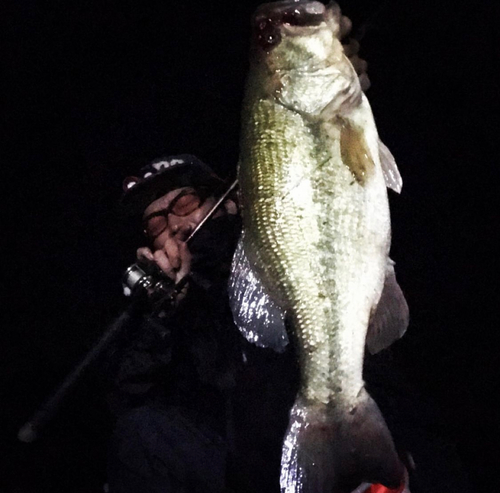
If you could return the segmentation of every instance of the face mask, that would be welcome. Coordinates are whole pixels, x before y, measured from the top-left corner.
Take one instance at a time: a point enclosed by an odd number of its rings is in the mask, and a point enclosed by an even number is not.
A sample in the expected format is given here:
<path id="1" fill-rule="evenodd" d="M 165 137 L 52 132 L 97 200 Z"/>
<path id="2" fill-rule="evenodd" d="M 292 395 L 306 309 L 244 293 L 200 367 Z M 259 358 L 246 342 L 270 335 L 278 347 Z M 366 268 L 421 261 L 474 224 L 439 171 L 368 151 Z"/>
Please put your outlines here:
<path id="1" fill-rule="evenodd" d="M 197 233 L 188 247 L 193 255 L 192 268 L 193 273 L 199 274 L 210 277 L 229 269 L 232 258 L 241 230 L 241 219 L 238 215 L 226 214 L 222 216 L 208 221 Z"/>

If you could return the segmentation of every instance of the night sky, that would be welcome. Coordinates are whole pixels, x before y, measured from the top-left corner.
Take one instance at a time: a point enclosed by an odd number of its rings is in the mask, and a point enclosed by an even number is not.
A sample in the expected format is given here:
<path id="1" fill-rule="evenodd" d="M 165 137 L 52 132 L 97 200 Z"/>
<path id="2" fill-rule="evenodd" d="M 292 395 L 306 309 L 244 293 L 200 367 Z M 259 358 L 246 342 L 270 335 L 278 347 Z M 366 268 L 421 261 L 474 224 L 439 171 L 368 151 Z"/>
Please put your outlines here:
<path id="1" fill-rule="evenodd" d="M 240 110 L 248 59 L 249 19 L 258 2 L 73 0 L 40 2 L 19 0 L 3 3 L 0 14 L 3 51 L 2 136 L 7 148 L 2 152 L 3 228 L 2 322 L 0 409 L 2 441 L 0 492 L 98 492 L 105 481 L 106 443 L 112 426 L 95 373 L 91 372 L 78 386 L 39 441 L 31 445 L 15 442 L 17 431 L 127 305 L 121 294 L 121 272 L 133 261 L 139 238 L 120 217 L 121 181 L 158 155 L 190 152 L 210 164 L 225 178 L 234 175 L 238 152 Z M 500 218 L 493 201 L 498 189 L 499 98 L 500 80 L 497 75 L 500 45 L 498 4 L 490 1 L 446 1 L 345 0 L 340 6 L 362 36 L 362 55 L 368 62 L 372 86 L 368 92 L 380 135 L 397 160 L 404 184 L 401 196 L 390 192 L 393 233 L 392 256 L 400 284 L 410 305 L 411 323 L 406 335 L 392 349 L 411 386 L 433 415 L 429 428 L 457 458 L 474 491 L 488 491 L 488 484 L 498 484 L 499 457 L 498 356 L 498 251 L 493 245 Z"/>

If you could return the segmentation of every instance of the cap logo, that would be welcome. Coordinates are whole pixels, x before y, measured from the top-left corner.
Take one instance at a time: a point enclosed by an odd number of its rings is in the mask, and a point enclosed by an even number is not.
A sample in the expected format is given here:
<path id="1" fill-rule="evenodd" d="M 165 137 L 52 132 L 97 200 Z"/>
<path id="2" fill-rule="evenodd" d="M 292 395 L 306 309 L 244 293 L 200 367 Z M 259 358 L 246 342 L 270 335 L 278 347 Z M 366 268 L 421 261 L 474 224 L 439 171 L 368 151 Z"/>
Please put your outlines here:
<path id="1" fill-rule="evenodd" d="M 123 190 L 125 191 L 129 190 L 135 186 L 141 179 L 137 177 L 133 176 L 132 176 L 125 178 L 125 180 L 123 182 Z"/>
<path id="2" fill-rule="evenodd" d="M 174 158 L 170 160 L 162 160 L 152 163 L 141 170 L 144 173 L 142 177 L 136 177 L 134 176 L 126 178 L 123 183 L 123 190 L 125 191 L 129 190 L 144 180 L 149 178 L 153 176 L 158 172 L 176 166 L 176 165 L 185 163 L 185 159 Z"/>
<path id="3" fill-rule="evenodd" d="M 161 169 L 169 169 L 167 168 L 177 165 L 175 164 L 180 164 L 184 163 L 184 160 L 180 159 L 173 159 L 170 161 L 166 161 L 164 160 L 156 162 L 151 164 L 152 167 L 158 171 Z"/>

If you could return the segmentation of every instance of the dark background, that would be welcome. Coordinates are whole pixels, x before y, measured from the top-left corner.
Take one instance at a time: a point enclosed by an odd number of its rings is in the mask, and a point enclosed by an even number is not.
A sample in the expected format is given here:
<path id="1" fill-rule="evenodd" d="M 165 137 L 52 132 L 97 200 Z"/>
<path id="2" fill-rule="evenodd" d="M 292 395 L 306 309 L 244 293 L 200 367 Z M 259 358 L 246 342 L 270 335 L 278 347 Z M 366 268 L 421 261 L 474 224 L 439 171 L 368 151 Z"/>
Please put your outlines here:
<path id="1" fill-rule="evenodd" d="M 234 173 L 238 152 L 239 115 L 247 64 L 250 15 L 259 2 L 74 0 L 41 2 L 20 0 L 2 4 L 0 15 L 4 68 L 3 73 L 2 136 L 6 144 L 1 166 L 4 198 L 2 283 L 1 404 L 2 442 L 0 492 L 98 492 L 105 481 L 105 454 L 111 425 L 95 374 L 82 381 L 39 442 L 29 445 L 14 441 L 17 431 L 124 307 L 120 283 L 123 269 L 133 261 L 137 238 L 118 217 L 121 181 L 158 154 L 194 153 L 226 177 Z M 411 324 L 406 336 L 393 351 L 415 395 L 431 412 L 426 431 L 443 443 L 443 455 L 451 456 L 470 483 L 463 491 L 488 491 L 498 483 L 499 417 L 497 401 L 498 344 L 497 251 L 492 247 L 499 220 L 494 201 L 498 184 L 498 105 L 499 11 L 496 3 L 485 0 L 399 2 L 395 0 L 345 0 L 340 6 L 362 32 L 362 56 L 368 60 L 372 86 L 368 93 L 381 136 L 395 156 L 405 183 L 401 195 L 390 194 L 393 223 L 393 257 L 397 263 L 397 275 L 411 307 Z M 448 472 L 443 470 L 441 493 L 446 490 Z"/>

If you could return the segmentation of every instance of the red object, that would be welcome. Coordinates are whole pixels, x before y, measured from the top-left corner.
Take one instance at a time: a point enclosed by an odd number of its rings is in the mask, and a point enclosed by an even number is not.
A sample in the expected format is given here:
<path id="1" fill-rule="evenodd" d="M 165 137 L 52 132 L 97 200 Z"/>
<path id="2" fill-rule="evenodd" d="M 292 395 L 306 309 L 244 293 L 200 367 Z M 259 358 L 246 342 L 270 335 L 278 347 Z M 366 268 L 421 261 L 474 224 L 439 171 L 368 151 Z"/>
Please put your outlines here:
<path id="1" fill-rule="evenodd" d="M 394 489 L 390 489 L 380 484 L 373 484 L 366 489 L 363 493 L 399 493 L 403 492 L 405 488 L 405 484 L 403 482 L 398 488 Z"/>

